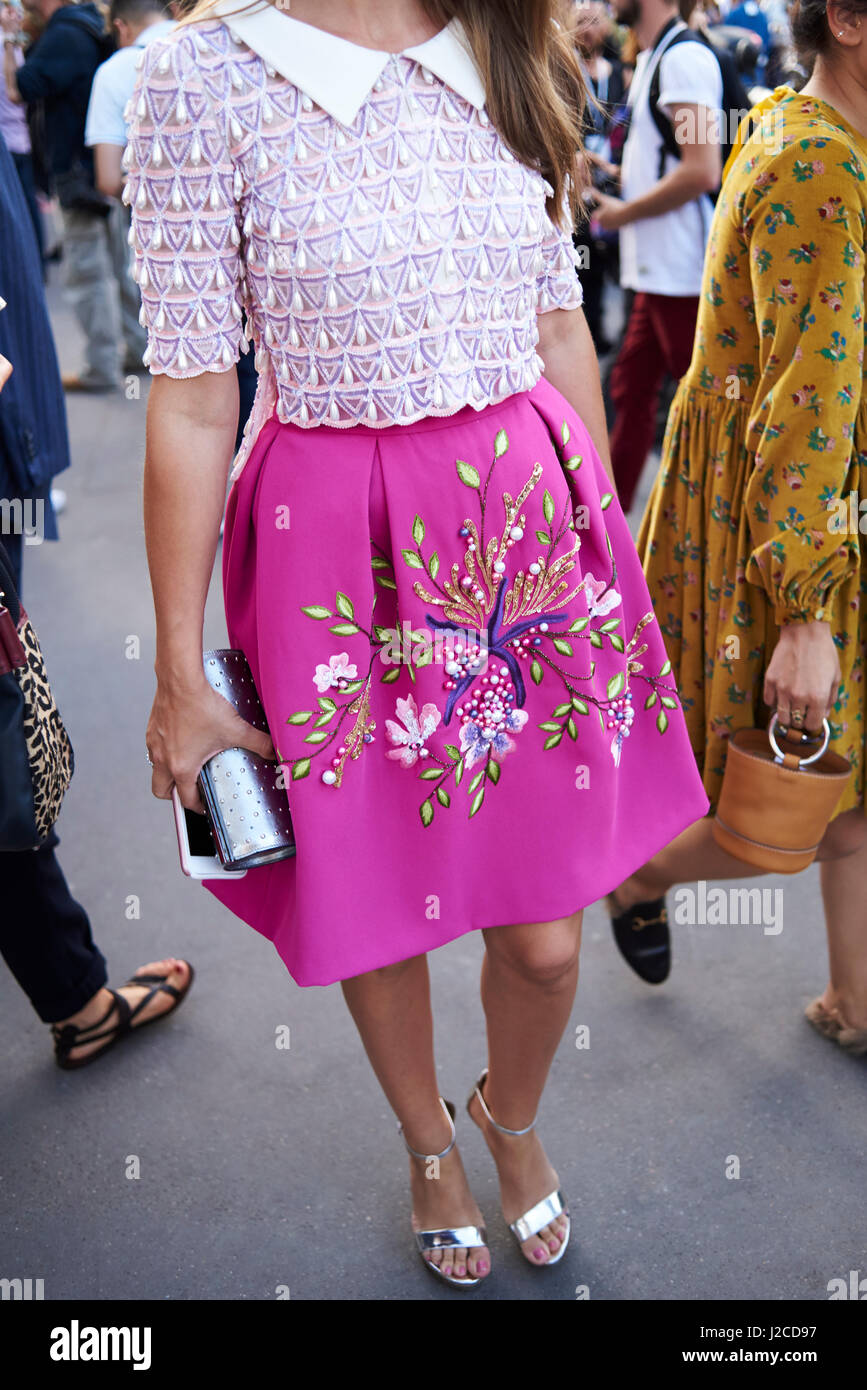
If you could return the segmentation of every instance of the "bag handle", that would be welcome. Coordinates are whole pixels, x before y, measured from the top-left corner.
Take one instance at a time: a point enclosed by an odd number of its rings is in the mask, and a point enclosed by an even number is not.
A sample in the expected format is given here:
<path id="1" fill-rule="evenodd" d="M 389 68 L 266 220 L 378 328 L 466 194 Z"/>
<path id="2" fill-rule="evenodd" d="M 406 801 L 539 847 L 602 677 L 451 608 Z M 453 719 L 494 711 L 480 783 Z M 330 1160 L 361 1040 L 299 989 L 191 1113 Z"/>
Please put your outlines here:
<path id="1" fill-rule="evenodd" d="M 796 764 L 799 770 L 819 760 L 827 750 L 830 739 L 830 726 L 827 719 L 823 720 L 823 742 L 817 752 L 806 758 L 798 758 L 793 754 L 785 754 L 779 747 L 774 734 L 779 722 L 776 712 L 770 722 L 768 729 L 768 736 L 771 747 L 775 754 L 774 763 L 790 766 L 793 760 Z M 810 741 L 806 735 L 802 735 L 802 742 Z"/>

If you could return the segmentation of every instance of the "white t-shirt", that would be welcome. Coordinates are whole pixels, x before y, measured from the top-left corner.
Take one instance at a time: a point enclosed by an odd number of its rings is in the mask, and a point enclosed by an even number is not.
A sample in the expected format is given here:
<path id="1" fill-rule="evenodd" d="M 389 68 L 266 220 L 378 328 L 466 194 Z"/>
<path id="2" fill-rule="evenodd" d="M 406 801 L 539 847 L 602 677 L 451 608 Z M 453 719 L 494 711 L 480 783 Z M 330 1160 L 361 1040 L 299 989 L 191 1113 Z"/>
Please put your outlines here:
<path id="1" fill-rule="evenodd" d="M 175 27 L 175 20 L 157 21 L 143 30 L 129 46 L 119 49 L 97 68 L 93 80 L 86 119 L 85 142 L 87 147 L 103 144 L 125 147 L 127 143 L 127 127 L 123 114 L 132 94 L 137 74 L 136 63 L 144 47 L 154 39 L 161 38 Z"/>
<path id="2" fill-rule="evenodd" d="M 620 229 L 621 284 L 626 288 L 674 296 L 698 295 L 701 287 L 704 255 L 713 209 L 712 201 L 706 194 L 676 209 L 653 218 L 639 220 Z M 659 182 L 659 158 L 663 143 L 652 117 L 648 100 L 653 71 L 648 69 L 653 50 L 640 52 L 630 89 L 631 121 L 623 155 L 622 196 L 627 202 L 648 192 Z M 659 108 L 668 116 L 671 107 L 689 102 L 721 112 L 723 91 L 721 69 L 713 53 L 699 41 L 680 42 L 661 56 Z M 663 44 L 687 26 L 680 25 L 666 36 Z M 674 156 L 667 156 L 665 173 L 674 167 Z"/>

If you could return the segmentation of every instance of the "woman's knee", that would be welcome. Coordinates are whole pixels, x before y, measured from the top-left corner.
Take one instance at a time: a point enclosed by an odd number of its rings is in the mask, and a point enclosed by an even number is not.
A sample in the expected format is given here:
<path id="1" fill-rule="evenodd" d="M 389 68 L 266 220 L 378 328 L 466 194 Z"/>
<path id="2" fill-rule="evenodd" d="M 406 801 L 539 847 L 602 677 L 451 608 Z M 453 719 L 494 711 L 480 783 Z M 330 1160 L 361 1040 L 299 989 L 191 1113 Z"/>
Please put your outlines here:
<path id="1" fill-rule="evenodd" d="M 525 980 L 544 987 L 554 988 L 571 977 L 577 965 L 580 945 L 580 917 L 550 923 L 494 929 L 487 934 L 486 941 L 487 949 L 496 955 Z"/>
<path id="2" fill-rule="evenodd" d="M 817 856 L 819 862 L 834 860 L 851 856 L 867 846 L 867 817 L 860 807 L 839 816 L 830 823 L 821 842 Z"/>

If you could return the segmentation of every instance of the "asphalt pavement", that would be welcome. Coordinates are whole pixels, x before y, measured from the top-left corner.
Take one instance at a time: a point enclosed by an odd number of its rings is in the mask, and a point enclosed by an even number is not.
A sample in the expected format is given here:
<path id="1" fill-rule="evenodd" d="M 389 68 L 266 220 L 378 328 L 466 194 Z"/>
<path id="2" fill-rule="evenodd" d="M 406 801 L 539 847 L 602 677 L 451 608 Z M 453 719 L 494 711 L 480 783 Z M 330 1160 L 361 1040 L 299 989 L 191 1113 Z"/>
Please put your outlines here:
<path id="1" fill-rule="evenodd" d="M 87 908 L 116 985 L 143 963 L 172 953 L 194 962 L 197 980 L 183 1009 L 79 1073 L 62 1073 L 53 1064 L 49 1035 L 7 971 L 0 972 L 3 1135 L 0 1162 L 1 1278 L 43 1279 L 45 1299 L 101 1299 L 322 1300 L 827 1299 L 829 1280 L 867 1275 L 864 1223 L 867 1060 L 852 1060 L 812 1032 L 802 1008 L 825 984 L 826 959 L 817 871 L 760 882 L 783 893 L 782 931 L 759 925 L 675 926 L 673 975 L 661 989 L 644 986 L 619 960 L 601 904 L 587 910 L 579 994 L 544 1097 L 539 1128 L 572 1206 L 574 1233 L 568 1256 L 553 1270 L 533 1270 L 522 1260 L 499 1214 L 495 1174 L 482 1139 L 460 1108 L 484 1061 L 484 1028 L 477 992 L 482 940 L 471 933 L 431 958 L 442 1093 L 459 1104 L 459 1137 L 471 1181 L 488 1223 L 495 1270 L 474 1295 L 456 1295 L 423 1270 L 410 1235 L 406 1157 L 391 1114 L 370 1069 L 338 987 L 302 989 L 294 984 L 271 946 L 180 873 L 170 807 L 151 798 L 143 737 L 153 689 L 153 622 L 145 560 L 140 498 L 148 378 L 142 378 L 140 399 L 68 397 L 74 464 L 58 481 L 69 496 L 59 543 L 27 548 L 23 591 L 77 755 L 77 772 L 62 814 L 60 859 L 74 893 Z M 49 297 L 64 369 L 78 368 L 80 340 L 52 273 Z M 217 585 L 207 610 L 206 645 L 226 644 Z M 288 1025 L 290 1047 L 275 1045 Z"/>

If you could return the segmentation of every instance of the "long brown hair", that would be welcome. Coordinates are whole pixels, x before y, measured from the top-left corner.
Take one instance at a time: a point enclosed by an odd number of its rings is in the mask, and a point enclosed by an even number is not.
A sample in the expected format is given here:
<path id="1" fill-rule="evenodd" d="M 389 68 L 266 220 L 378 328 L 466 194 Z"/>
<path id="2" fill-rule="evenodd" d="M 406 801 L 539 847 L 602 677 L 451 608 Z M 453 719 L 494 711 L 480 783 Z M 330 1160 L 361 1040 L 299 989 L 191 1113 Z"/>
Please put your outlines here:
<path id="1" fill-rule="evenodd" d="M 462 22 L 486 88 L 488 114 L 507 145 L 522 163 L 540 172 L 555 189 L 547 208 L 556 222 L 563 222 L 566 201 L 574 215 L 586 179 L 581 151 L 581 132 L 586 90 L 570 28 L 568 0 L 420 0 L 429 17 L 444 26 L 454 18 Z M 178 24 L 208 19 L 215 0 L 195 0 Z M 230 20 L 230 13 L 214 17 Z"/>

